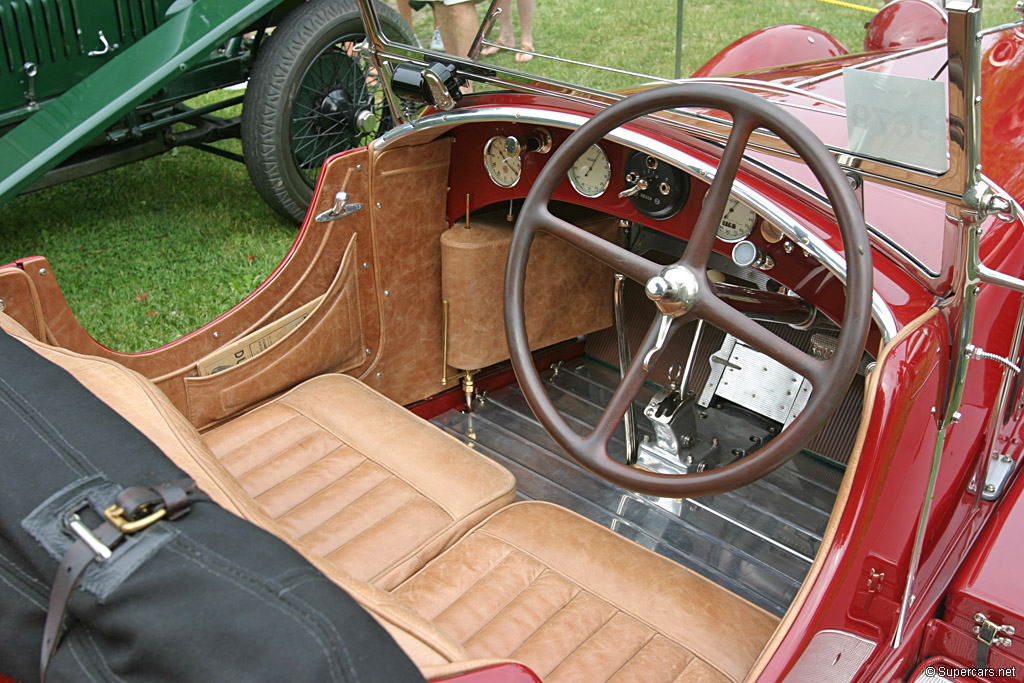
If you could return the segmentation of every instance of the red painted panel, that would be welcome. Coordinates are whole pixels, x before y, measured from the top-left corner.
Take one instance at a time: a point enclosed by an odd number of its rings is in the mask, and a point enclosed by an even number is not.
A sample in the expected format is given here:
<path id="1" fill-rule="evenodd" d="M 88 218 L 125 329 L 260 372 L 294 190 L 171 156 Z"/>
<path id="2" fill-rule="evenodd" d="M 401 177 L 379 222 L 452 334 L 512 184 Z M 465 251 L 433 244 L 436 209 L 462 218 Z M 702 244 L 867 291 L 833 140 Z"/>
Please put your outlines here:
<path id="1" fill-rule="evenodd" d="M 904 47 L 905 48 L 934 42 L 946 38 L 946 18 L 941 9 L 927 0 L 898 0 L 888 4 L 874 15 L 868 25 L 864 43 L 864 51 L 871 51 Z"/>
<path id="2" fill-rule="evenodd" d="M 926 627 L 922 650 L 922 664 L 918 667 L 919 671 L 927 666 L 947 667 L 951 670 L 970 668 L 974 668 L 978 642 L 973 634 L 960 630 L 941 620 L 932 619 Z M 946 676 L 953 679 L 970 681 L 978 680 L 998 682 L 1013 681 L 1024 683 L 1024 661 L 1012 656 L 997 648 L 991 648 L 986 668 L 995 670 L 993 675 L 971 678 Z"/>
<path id="3" fill-rule="evenodd" d="M 1024 564 L 1024 546 L 1021 542 L 1021 530 L 1024 526 L 1024 480 L 1018 480 L 1002 501 L 997 512 L 951 585 L 944 616 L 945 621 L 968 633 L 975 624 L 974 615 L 980 612 L 996 624 L 1012 626 L 1014 631 L 1008 651 L 1024 661 L 1024 591 L 1020 590 L 1021 582 L 1021 568 Z"/>
<path id="4" fill-rule="evenodd" d="M 819 29 L 798 25 L 781 25 L 760 29 L 741 38 L 725 48 L 695 72 L 693 77 L 707 77 L 812 61 L 849 54 L 849 50 L 835 38 Z"/>

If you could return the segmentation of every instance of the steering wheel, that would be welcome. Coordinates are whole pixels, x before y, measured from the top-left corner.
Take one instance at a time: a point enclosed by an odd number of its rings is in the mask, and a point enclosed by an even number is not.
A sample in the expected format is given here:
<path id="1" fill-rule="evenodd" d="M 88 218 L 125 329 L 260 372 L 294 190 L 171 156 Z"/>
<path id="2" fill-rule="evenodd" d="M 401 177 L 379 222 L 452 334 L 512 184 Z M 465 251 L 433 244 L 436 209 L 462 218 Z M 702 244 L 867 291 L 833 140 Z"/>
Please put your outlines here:
<path id="1" fill-rule="evenodd" d="M 574 132 L 549 159 L 527 196 L 513 233 L 505 276 L 504 309 L 507 338 L 512 364 L 527 402 L 547 432 L 579 464 L 607 480 L 631 490 L 650 495 L 676 498 L 709 495 L 731 490 L 764 476 L 792 458 L 821 428 L 839 404 L 858 367 L 866 339 L 871 312 L 872 270 L 869 242 L 861 213 L 847 180 L 826 148 L 804 124 L 777 106 L 747 92 L 723 86 L 685 82 L 657 88 L 628 97 L 606 108 Z M 812 171 L 832 205 L 841 235 L 847 264 L 846 301 L 836 352 L 829 360 L 821 361 L 791 345 L 717 298 L 707 274 L 707 265 L 721 220 L 749 138 L 756 128 L 766 128 L 787 143 Z M 698 318 L 718 327 L 808 379 L 814 389 L 802 413 L 781 433 L 752 454 L 723 467 L 690 474 L 662 474 L 628 466 L 609 456 L 608 442 L 646 378 L 648 363 L 679 327 Z M 727 112 L 732 118 L 733 126 L 690 238 L 680 259 L 667 267 L 657 264 L 552 215 L 548 208 L 554 191 L 573 163 L 584 151 L 614 129 L 648 113 L 680 107 L 702 107 Z M 567 424 L 547 395 L 532 359 L 525 326 L 524 283 L 531 244 L 537 231 L 551 233 L 642 285 L 660 312 L 593 430 L 582 436 Z"/>

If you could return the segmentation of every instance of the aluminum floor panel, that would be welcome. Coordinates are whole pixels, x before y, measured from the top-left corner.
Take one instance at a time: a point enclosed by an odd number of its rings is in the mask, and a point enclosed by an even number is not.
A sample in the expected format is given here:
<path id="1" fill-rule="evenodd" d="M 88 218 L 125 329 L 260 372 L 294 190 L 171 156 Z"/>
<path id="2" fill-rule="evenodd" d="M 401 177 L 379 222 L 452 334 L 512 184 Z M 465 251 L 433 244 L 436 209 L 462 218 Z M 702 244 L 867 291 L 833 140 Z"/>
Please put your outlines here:
<path id="1" fill-rule="evenodd" d="M 509 469 L 516 476 L 519 498 L 551 501 L 575 511 L 703 575 L 779 616 L 784 613 L 804 578 L 824 532 L 842 472 L 804 453 L 763 479 L 736 491 L 707 498 L 678 500 L 649 497 L 624 490 L 596 477 L 565 456 L 536 421 L 517 386 L 509 386 L 476 399 L 473 414 L 451 410 L 431 421 Z M 544 374 L 546 388 L 558 408 L 576 428 L 590 430 L 617 381 L 616 371 L 595 360 L 570 363 Z M 650 433 L 641 409 L 654 390 L 646 386 L 636 406 L 641 434 Z M 620 458 L 624 449 L 621 427 L 609 449 Z"/>

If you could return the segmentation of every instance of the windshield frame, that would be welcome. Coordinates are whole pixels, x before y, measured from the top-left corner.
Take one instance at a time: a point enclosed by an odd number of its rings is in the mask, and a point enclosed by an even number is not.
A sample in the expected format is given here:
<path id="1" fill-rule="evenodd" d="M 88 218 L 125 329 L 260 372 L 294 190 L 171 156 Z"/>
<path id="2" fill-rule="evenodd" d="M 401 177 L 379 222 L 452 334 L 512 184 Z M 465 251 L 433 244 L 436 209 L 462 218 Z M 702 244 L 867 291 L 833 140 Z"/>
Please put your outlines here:
<path id="1" fill-rule="evenodd" d="M 951 208 L 949 215 L 958 215 L 966 198 L 979 184 L 992 185 L 980 171 L 980 37 L 986 34 L 1021 24 L 1016 22 L 981 31 L 981 0 L 946 0 L 947 40 L 894 52 L 861 63 L 855 68 L 865 68 L 918 51 L 938 49 L 945 45 L 949 122 L 947 133 L 949 164 L 945 171 L 939 172 L 859 155 L 849 150 L 827 145 L 841 167 L 860 183 L 869 180 L 944 202 Z M 441 59 L 455 66 L 461 75 L 502 89 L 537 95 L 547 95 L 591 106 L 607 106 L 624 98 L 627 94 L 602 91 L 430 50 L 388 41 L 384 36 L 372 0 L 357 0 L 366 20 L 370 57 L 387 68 L 400 61 L 425 67 Z M 730 122 L 702 112 L 671 110 L 646 117 L 672 129 L 723 145 L 731 130 Z M 761 92 L 784 92 L 790 96 L 797 95 L 841 109 L 844 117 L 846 104 L 797 87 L 739 78 L 721 77 L 676 80 L 650 77 L 592 64 L 582 66 L 639 76 L 659 84 L 692 81 L 714 82 Z M 943 230 L 942 261 L 938 268 L 925 267 L 911 254 L 899 249 L 929 288 L 936 292 L 948 291 L 953 282 L 960 238 L 952 230 Z M 778 136 L 759 129 L 750 136 L 749 149 L 782 158 L 797 159 L 795 153 Z M 469 54 L 488 44 L 486 36 L 498 17 L 497 0 L 492 0 Z M 383 88 L 399 124 L 409 121 L 386 77 Z M 797 84 L 805 86 L 836 75 L 838 70 Z"/>

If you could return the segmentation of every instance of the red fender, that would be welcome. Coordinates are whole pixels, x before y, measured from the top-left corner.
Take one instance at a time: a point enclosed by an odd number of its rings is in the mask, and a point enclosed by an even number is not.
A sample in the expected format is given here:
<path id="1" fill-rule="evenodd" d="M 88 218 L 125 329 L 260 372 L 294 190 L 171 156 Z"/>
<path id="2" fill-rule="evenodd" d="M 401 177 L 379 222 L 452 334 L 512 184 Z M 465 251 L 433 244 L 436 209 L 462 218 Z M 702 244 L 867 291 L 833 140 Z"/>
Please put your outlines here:
<path id="1" fill-rule="evenodd" d="M 945 39 L 947 31 L 947 19 L 944 11 L 928 0 L 894 0 L 884 6 L 868 23 L 864 46 L 864 51 L 873 51 L 897 48 L 904 48 Z"/>
<path id="2" fill-rule="evenodd" d="M 703 77 L 723 75 L 816 60 L 849 54 L 849 50 L 830 34 L 815 28 L 789 24 L 769 27 L 755 31 L 739 39 L 725 48 L 694 73 L 693 77 Z"/>

